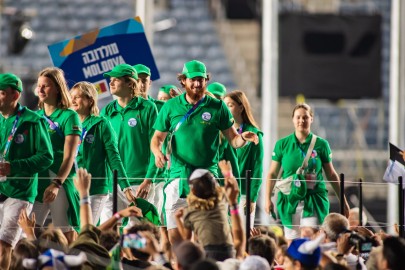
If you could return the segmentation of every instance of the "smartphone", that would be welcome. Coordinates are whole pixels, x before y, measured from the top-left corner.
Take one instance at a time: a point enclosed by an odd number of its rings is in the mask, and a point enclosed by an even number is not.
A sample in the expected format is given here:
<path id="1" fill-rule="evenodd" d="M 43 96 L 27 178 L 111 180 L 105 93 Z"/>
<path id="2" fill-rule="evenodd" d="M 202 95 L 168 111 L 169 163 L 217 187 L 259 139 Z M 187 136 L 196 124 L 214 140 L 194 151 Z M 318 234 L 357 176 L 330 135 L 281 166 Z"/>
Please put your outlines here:
<path id="1" fill-rule="evenodd" d="M 139 235 L 140 234 L 133 233 L 135 234 L 126 234 L 122 235 L 121 240 L 121 246 L 125 248 L 130 248 L 141 249 L 145 247 L 146 245 L 146 239 Z"/>

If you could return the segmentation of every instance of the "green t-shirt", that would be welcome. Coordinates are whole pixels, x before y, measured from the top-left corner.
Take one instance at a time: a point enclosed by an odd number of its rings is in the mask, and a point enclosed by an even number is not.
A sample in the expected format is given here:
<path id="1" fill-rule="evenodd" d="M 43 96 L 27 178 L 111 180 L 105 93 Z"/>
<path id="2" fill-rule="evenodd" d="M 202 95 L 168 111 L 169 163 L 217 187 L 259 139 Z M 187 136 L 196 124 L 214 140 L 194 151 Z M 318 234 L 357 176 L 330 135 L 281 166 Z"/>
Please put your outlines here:
<path id="1" fill-rule="evenodd" d="M 262 183 L 263 165 L 263 158 L 264 154 L 263 145 L 263 134 L 260 130 L 253 126 L 248 124 L 244 124 L 241 131 L 250 131 L 258 135 L 259 142 L 256 146 L 253 142 L 249 142 L 243 147 L 236 149 L 241 179 L 240 188 L 241 186 L 241 194 L 246 195 L 246 171 L 251 169 L 251 189 L 250 196 L 252 202 L 256 202 L 258 197 L 260 188 Z"/>
<path id="2" fill-rule="evenodd" d="M 111 187 L 110 188 L 112 182 L 107 171 L 107 165 L 113 170 L 117 170 L 119 180 L 118 182 L 122 190 L 123 189 L 130 186 L 129 182 L 119 154 L 116 136 L 109 121 L 103 117 L 93 115 L 89 115 L 82 123 L 84 137 L 81 142 L 77 158 L 78 166 L 85 168 L 92 176 L 92 180 L 90 188 L 90 195 L 107 194 Z"/>
<path id="3" fill-rule="evenodd" d="M 69 135 L 76 135 L 80 137 L 82 129 L 79 117 L 77 113 L 70 109 L 57 109 L 49 116 L 46 117 L 54 123 L 47 123 L 48 133 L 50 137 L 53 149 L 54 157 L 54 162 L 49 169 L 53 174 L 57 174 L 63 161 L 65 138 Z M 63 185 L 69 205 L 68 212 L 67 212 L 69 224 L 75 228 L 76 230 L 80 228 L 79 209 L 80 211 L 79 197 L 78 193 L 74 186 L 73 180 L 73 176 L 75 173 L 73 164 L 68 176 L 63 183 Z M 38 173 L 41 178 L 38 182 L 38 194 L 35 200 L 41 202 L 43 201 L 43 195 L 45 190 L 49 185 L 51 181 L 49 171 L 47 170 Z M 41 110 L 37 113 L 44 118 L 44 110 Z M 76 146 L 73 153 L 76 154 Z"/>
<path id="4" fill-rule="evenodd" d="M 324 138 L 317 137 L 316 143 L 309 159 L 307 168 L 305 170 L 304 174 L 308 172 L 310 173 L 314 172 L 317 176 L 317 181 L 313 190 L 308 190 L 304 199 L 304 209 L 303 216 L 306 217 L 312 216 L 316 213 L 321 224 L 329 211 L 329 204 L 325 182 L 323 181 L 322 166 L 324 163 L 328 163 L 332 161 L 332 153 L 328 142 Z M 313 135 L 310 133 L 303 144 L 299 142 L 294 133 L 276 142 L 272 156 L 272 160 L 279 162 L 283 169 L 283 173 L 282 178 L 284 179 L 296 173 L 297 169 L 301 166 L 308 149 Z M 292 214 L 294 213 L 299 202 L 290 200 L 289 197 L 279 192 L 277 202 L 277 208 L 282 222 L 284 226 L 292 227 Z"/>
<path id="5" fill-rule="evenodd" d="M 312 138 L 312 133 L 310 133 L 303 144 L 299 142 L 294 133 L 276 142 L 272 156 L 272 159 L 280 163 L 283 169 L 283 173 L 282 178 L 284 179 L 296 173 L 297 169 L 301 166 L 306 155 Z M 328 142 L 324 139 L 318 136 L 311 155 L 308 161 L 308 165 L 305 172 L 311 172 L 314 170 L 318 180 L 323 180 L 322 167 L 323 163 L 328 163 L 332 161 L 332 153 Z M 326 188 L 324 181 L 319 181 L 317 184 L 318 187 Z"/>
<path id="6" fill-rule="evenodd" d="M 158 111 L 159 113 L 161 109 L 165 103 L 164 101 L 158 100 L 153 98 L 149 96 L 148 95 L 148 100 L 152 101 L 155 104 Z"/>
<path id="7" fill-rule="evenodd" d="M 16 130 L 13 137 L 8 151 L 5 157 L 6 160 L 10 162 L 11 173 L 7 177 L 6 181 L 0 183 L 0 193 L 12 198 L 28 201 L 33 204 L 37 194 L 38 172 L 45 170 L 52 164 L 53 160 L 52 145 L 47 130 L 45 120 L 29 109 L 18 104 L 18 109 L 21 113 L 16 126 Z M 0 151 L 3 153 L 18 113 L 16 113 L 5 119 L 0 113 Z"/>
<path id="8" fill-rule="evenodd" d="M 110 102 L 102 111 L 100 115 L 104 115 L 110 122 L 118 138 L 118 147 L 121 158 L 128 177 L 129 182 L 133 185 L 139 185 L 146 178 L 151 179 L 155 176 L 156 172 L 155 160 L 150 148 L 151 139 L 154 132 L 153 125 L 157 116 L 157 110 L 154 103 L 141 97 L 134 97 L 125 108 L 119 109 L 119 105 L 117 101 Z"/>
<path id="9" fill-rule="evenodd" d="M 174 134 L 172 141 L 172 149 L 170 175 L 170 179 L 179 178 L 187 178 L 193 169 L 198 168 L 203 168 L 208 170 L 217 176 L 218 152 L 220 131 L 230 128 L 233 124 L 233 119 L 229 110 L 223 101 L 207 96 L 206 96 L 202 102 L 180 126 Z M 162 132 L 166 132 L 173 131 L 176 126 L 187 112 L 194 106 L 187 102 L 185 97 L 186 93 L 172 99 L 168 100 L 162 108 L 155 123 L 154 128 Z"/>

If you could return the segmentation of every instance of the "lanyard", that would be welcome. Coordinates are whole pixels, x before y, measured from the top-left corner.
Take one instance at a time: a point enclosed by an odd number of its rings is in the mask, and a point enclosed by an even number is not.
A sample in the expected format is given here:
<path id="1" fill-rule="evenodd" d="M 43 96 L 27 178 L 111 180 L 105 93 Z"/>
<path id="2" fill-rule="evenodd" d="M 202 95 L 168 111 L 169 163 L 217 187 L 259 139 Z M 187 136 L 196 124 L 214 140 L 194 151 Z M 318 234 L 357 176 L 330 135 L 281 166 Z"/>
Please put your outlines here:
<path id="1" fill-rule="evenodd" d="M 242 123 L 237 130 L 238 134 L 242 134 L 243 132 L 244 123 Z"/>
<path id="2" fill-rule="evenodd" d="M 200 99 L 198 102 L 193 105 L 193 106 L 183 117 L 177 124 L 175 128 L 172 133 L 172 134 L 177 131 L 182 124 L 196 109 L 204 100 L 205 99 L 205 95 L 204 98 Z"/>
<path id="3" fill-rule="evenodd" d="M 82 133 L 80 137 L 80 141 L 79 142 L 76 150 L 76 154 L 74 162 L 74 166 L 77 173 L 78 170 L 78 167 L 77 158 L 80 148 L 81 145 L 86 136 L 88 131 L 87 132 L 86 128 L 83 128 L 82 131 Z"/>
<path id="4" fill-rule="evenodd" d="M 49 124 L 51 128 L 51 129 L 55 130 L 63 139 L 65 137 L 63 133 L 59 127 L 49 118 L 44 114 L 43 116 Z"/>
<path id="5" fill-rule="evenodd" d="M 315 158 L 310 159 L 312 160 L 312 168 L 315 169 L 316 169 L 316 162 Z M 304 158 L 306 157 L 306 153 L 305 153 L 299 144 L 298 145 L 298 146 Z"/>
<path id="6" fill-rule="evenodd" d="M 15 120 L 13 122 L 13 126 L 7 140 L 3 154 L 3 157 L 4 159 L 9 149 L 14 136 L 17 129 L 17 125 L 21 115 L 23 112 L 24 108 L 23 107 L 18 110 Z"/>

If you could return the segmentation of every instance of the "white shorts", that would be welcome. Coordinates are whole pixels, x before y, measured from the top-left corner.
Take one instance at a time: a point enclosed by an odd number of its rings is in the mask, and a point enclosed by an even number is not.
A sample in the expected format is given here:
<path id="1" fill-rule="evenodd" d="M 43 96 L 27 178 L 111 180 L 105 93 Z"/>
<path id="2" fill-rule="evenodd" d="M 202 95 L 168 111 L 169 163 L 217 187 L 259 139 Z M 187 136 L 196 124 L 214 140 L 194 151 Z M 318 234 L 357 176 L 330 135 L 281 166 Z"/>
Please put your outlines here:
<path id="1" fill-rule="evenodd" d="M 93 221 L 93 225 L 97 226 L 99 220 L 101 215 L 102 210 L 104 209 L 106 204 L 109 197 L 108 194 L 102 195 L 104 194 L 100 194 L 96 195 L 93 195 L 89 197 L 90 199 L 90 204 L 92 212 Z"/>
<path id="2" fill-rule="evenodd" d="M 245 207 L 246 199 L 246 195 L 241 195 L 239 206 L 239 216 L 240 216 L 242 221 L 242 225 L 245 226 L 246 224 L 246 216 Z M 256 208 L 256 204 L 255 203 L 255 208 L 250 214 L 250 228 L 252 228 L 254 227 L 255 213 Z"/>
<path id="3" fill-rule="evenodd" d="M 302 217 L 303 213 L 304 206 L 304 202 L 302 200 L 298 205 L 296 209 L 296 213 L 292 216 L 292 220 L 293 228 L 291 229 L 284 226 L 284 230 L 285 238 L 289 240 L 292 240 L 300 237 L 300 228 L 303 227 L 314 227 L 314 228 L 319 226 L 319 221 L 317 216 L 316 215 L 311 217 Z"/>
<path id="4" fill-rule="evenodd" d="M 9 244 L 14 248 L 20 237 L 22 231 L 20 225 L 19 227 L 18 221 L 21 210 L 25 208 L 27 212 L 27 215 L 30 215 L 33 207 L 33 204 L 26 201 L 21 200 L 12 198 L 9 198 L 4 201 L 3 205 L 3 209 L 7 209 L 8 210 L 3 212 L 3 216 L 1 221 L 0 234 L 0 240 Z"/>
<path id="5" fill-rule="evenodd" d="M 61 186 L 59 190 L 58 194 L 54 201 L 50 203 L 43 203 L 35 201 L 32 212 L 35 213 L 36 219 L 36 223 L 41 226 L 43 226 L 48 215 L 51 213 L 52 221 L 54 226 L 61 229 L 63 233 L 75 230 L 69 223 L 67 212 L 69 208 L 69 203 L 63 186 Z"/>
<path id="6" fill-rule="evenodd" d="M 158 212 L 160 221 L 163 225 L 164 216 L 163 214 L 164 210 L 163 208 L 164 198 L 164 192 L 163 194 L 164 184 L 165 186 L 166 182 L 157 182 L 159 183 L 154 183 L 151 190 L 151 201 L 150 201 L 156 208 Z"/>
<path id="7" fill-rule="evenodd" d="M 175 212 L 179 209 L 187 206 L 187 202 L 185 198 L 180 198 L 179 193 L 179 188 L 180 180 L 181 179 L 177 178 L 168 183 L 164 190 L 165 199 L 165 203 L 164 205 L 166 220 L 167 228 L 168 230 L 177 228 L 177 226 L 175 218 Z"/>

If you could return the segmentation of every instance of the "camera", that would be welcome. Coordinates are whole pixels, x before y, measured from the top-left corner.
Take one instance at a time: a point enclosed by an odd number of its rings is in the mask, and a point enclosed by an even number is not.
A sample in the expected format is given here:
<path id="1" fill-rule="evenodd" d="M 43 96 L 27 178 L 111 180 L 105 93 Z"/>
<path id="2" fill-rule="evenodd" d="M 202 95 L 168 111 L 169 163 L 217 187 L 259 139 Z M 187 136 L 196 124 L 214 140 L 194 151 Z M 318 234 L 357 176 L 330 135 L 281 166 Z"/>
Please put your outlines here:
<path id="1" fill-rule="evenodd" d="M 121 236 L 121 246 L 125 248 L 140 249 L 144 248 L 146 245 L 146 239 L 139 235 L 140 234 L 133 233 L 135 234 L 125 234 Z"/>
<path id="2" fill-rule="evenodd" d="M 349 240 L 349 244 L 356 247 L 360 254 L 361 253 L 370 253 L 372 249 L 373 245 L 373 243 L 372 239 L 369 238 L 361 235 L 353 231 L 348 231 L 346 232 L 350 233 Z"/>

